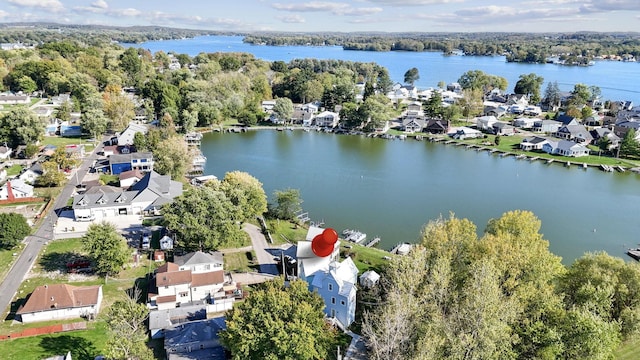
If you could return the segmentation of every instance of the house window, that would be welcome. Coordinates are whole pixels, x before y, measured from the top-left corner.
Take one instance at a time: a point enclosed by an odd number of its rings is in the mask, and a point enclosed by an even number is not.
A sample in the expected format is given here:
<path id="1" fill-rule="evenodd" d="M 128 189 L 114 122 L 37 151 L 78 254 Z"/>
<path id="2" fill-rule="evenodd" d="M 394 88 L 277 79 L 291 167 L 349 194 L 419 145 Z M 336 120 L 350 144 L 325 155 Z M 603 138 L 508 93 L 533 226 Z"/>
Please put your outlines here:
<path id="1" fill-rule="evenodd" d="M 210 270 L 210 264 L 208 264 L 204 266 L 205 270 Z"/>
<path id="2" fill-rule="evenodd" d="M 333 296 L 331 299 L 331 304 L 336 304 L 336 300 Z"/>
<path id="3" fill-rule="evenodd" d="M 333 291 L 333 285 L 332 284 L 328 284 L 328 289 L 329 291 Z"/>
<path id="4" fill-rule="evenodd" d="M 180 292 L 179 295 L 181 297 L 186 297 L 188 296 L 188 292 Z"/>
<path id="5" fill-rule="evenodd" d="M 168 286 L 163 287 L 166 289 L 167 289 L 170 287 Z"/>
<path id="6" fill-rule="evenodd" d="M 197 291 L 197 288 L 192 288 L 192 291 L 195 292 Z"/>
<path id="7" fill-rule="evenodd" d="M 344 306 L 345 305 L 345 301 L 343 300 L 341 300 L 341 305 Z"/>

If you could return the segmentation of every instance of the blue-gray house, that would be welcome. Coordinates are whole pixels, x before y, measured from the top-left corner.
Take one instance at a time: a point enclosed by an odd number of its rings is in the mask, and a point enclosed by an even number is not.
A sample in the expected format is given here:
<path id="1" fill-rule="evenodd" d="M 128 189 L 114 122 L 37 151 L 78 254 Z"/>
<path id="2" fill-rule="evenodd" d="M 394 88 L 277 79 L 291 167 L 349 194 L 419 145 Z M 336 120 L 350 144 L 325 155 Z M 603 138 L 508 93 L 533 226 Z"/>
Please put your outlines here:
<path id="1" fill-rule="evenodd" d="M 151 152 L 134 152 L 136 153 L 120 154 L 114 154 L 109 156 L 109 167 L 111 174 L 116 175 L 126 171 L 134 170 L 138 170 L 145 173 L 153 170 L 153 156 Z"/>

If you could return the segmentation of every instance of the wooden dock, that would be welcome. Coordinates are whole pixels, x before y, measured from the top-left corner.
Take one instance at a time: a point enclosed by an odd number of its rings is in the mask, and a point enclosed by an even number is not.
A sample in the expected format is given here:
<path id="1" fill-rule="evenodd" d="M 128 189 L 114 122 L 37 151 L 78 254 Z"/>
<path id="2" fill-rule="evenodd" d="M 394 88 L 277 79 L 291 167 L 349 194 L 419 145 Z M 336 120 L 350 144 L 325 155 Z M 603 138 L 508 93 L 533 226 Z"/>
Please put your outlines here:
<path id="1" fill-rule="evenodd" d="M 379 238 L 381 237 L 376 237 L 372 239 L 365 244 L 366 247 L 372 247 L 379 243 L 381 239 Z"/>

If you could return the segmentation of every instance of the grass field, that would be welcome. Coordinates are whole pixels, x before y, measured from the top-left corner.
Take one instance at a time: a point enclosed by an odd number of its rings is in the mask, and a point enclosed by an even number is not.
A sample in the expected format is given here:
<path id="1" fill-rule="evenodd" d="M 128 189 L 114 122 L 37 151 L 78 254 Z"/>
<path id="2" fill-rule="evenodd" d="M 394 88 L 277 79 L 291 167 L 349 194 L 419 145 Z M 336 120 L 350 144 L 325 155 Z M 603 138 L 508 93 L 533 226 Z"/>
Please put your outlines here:
<path id="1" fill-rule="evenodd" d="M 256 269 L 251 267 L 258 265 L 254 263 L 256 256 L 254 251 L 249 251 L 247 252 L 228 253 L 224 255 L 224 267 L 225 271 L 232 272 L 245 272 L 256 271 Z"/>
<path id="2" fill-rule="evenodd" d="M 271 219 L 267 219 L 267 225 L 274 241 L 274 244 L 279 244 L 290 243 L 294 244 L 298 241 L 305 240 L 306 235 L 307 231 L 307 227 L 298 225 L 294 223 L 288 221 Z"/>

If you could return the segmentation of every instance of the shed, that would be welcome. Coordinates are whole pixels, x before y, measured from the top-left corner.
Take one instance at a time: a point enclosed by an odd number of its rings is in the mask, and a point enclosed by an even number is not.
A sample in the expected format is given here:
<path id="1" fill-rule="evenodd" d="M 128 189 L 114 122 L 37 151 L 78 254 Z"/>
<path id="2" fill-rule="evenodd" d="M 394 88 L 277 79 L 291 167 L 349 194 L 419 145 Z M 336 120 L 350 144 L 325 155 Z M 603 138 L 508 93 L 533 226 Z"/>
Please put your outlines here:
<path id="1" fill-rule="evenodd" d="M 369 270 L 365 272 L 360 276 L 359 281 L 360 285 L 366 288 L 370 288 L 376 285 L 380 279 L 380 275 L 376 272 L 373 270 Z"/>

